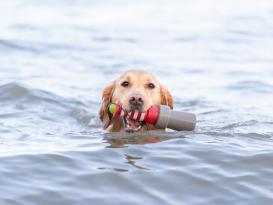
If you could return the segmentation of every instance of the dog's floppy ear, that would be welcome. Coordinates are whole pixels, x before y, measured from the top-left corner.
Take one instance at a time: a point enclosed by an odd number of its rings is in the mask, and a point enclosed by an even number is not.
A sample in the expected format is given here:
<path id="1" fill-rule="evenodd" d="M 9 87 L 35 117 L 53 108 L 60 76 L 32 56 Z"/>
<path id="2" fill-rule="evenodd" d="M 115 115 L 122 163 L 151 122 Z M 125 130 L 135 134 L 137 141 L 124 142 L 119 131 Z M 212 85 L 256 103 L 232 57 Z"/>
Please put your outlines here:
<path id="1" fill-rule="evenodd" d="M 163 86 L 161 84 L 160 91 L 161 99 L 161 103 L 162 105 L 166 105 L 170 107 L 172 110 L 173 108 L 173 98 L 169 91 Z"/>
<path id="2" fill-rule="evenodd" d="M 103 128 L 106 129 L 107 129 L 110 124 L 111 116 L 111 114 L 108 109 L 110 102 L 111 104 L 111 100 L 115 87 L 115 82 L 113 82 L 105 88 L 102 95 L 102 99 L 101 106 L 99 111 L 99 115 L 101 120 L 103 124 Z"/>

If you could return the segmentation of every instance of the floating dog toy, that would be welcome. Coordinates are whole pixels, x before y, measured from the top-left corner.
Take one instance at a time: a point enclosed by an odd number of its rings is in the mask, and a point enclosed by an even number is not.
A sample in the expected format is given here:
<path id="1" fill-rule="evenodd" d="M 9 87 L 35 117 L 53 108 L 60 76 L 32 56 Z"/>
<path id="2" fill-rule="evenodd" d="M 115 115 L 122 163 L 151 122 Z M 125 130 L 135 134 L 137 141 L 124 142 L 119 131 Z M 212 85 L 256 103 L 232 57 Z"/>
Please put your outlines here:
<path id="1" fill-rule="evenodd" d="M 154 125 L 156 128 L 163 129 L 168 128 L 179 131 L 184 130 L 190 131 L 195 129 L 196 124 L 196 117 L 194 114 L 185 112 L 175 111 L 171 110 L 168 106 L 164 105 L 156 106 L 151 106 L 147 111 L 143 113 L 139 111 L 134 111 L 128 112 L 122 108 L 121 104 L 116 104 L 112 103 L 109 107 L 109 112 L 114 115 L 113 116 L 117 118 L 120 117 L 128 117 L 131 119 L 142 122 L 143 121 L 150 124 Z"/>

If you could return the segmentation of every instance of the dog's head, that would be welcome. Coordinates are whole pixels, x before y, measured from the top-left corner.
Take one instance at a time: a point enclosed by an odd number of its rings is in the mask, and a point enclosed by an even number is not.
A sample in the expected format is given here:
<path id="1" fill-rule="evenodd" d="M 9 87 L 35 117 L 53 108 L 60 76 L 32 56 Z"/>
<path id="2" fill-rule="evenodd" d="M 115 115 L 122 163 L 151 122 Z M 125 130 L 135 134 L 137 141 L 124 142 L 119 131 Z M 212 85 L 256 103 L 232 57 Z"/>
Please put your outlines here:
<path id="1" fill-rule="evenodd" d="M 119 131 L 124 128 L 128 131 L 149 130 L 154 128 L 153 126 L 148 124 L 137 122 L 133 120 L 127 119 L 113 119 L 108 109 L 110 103 L 120 102 L 125 110 L 129 111 L 133 111 L 137 110 L 141 112 L 147 111 L 151 106 L 156 105 L 167 105 L 171 108 L 173 108 L 173 99 L 169 91 L 151 74 L 145 71 L 141 70 L 131 70 L 126 72 L 113 82 L 104 89 L 102 97 L 102 102 L 99 114 L 102 121 L 105 129 L 112 132 Z"/>

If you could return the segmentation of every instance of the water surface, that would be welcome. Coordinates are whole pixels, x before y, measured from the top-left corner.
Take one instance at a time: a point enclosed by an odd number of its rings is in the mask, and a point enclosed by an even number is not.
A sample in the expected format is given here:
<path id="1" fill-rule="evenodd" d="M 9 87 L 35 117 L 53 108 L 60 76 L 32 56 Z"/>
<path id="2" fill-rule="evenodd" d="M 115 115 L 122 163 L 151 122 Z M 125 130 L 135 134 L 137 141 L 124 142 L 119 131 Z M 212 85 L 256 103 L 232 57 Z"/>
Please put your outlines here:
<path id="1" fill-rule="evenodd" d="M 147 1 L 129 2 L 122 0 L 107 1 L 67 0 L 56 1 L 10 0 L 0 2 L 0 190 L 0 205 L 105 204 L 192 204 L 273 204 L 273 198 L 273 59 L 273 3 L 269 1 L 225 1 L 218 2 L 210 0 L 182 1 Z M 129 68 L 141 68 L 154 73 L 173 95 L 176 109 L 195 113 L 198 118 L 198 126 L 194 132 L 152 132 L 133 134 L 108 134 L 103 132 L 97 115 L 102 89 L 121 73 Z"/>

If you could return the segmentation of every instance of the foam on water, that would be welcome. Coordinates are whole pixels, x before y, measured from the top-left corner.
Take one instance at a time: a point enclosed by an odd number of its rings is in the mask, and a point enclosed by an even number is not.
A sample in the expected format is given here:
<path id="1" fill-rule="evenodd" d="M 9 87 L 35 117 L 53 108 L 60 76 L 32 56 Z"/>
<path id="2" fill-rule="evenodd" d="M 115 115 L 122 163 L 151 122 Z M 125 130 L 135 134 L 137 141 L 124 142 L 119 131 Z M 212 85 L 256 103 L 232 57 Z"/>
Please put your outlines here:
<path id="1" fill-rule="evenodd" d="M 273 3 L 269 1 L 201 1 L 141 1 L 129 3 L 123 0 L 97 2 L 81 0 L 76 2 L 68 0 L 54 1 L 11 0 L 0 2 L 0 62 L 0 204 L 26 204 L 30 205 L 59 204 L 224 204 L 273 204 L 273 184 L 270 180 L 273 176 L 273 95 L 273 63 L 272 59 L 273 47 Z M 104 133 L 97 115 L 102 89 L 122 72 L 130 68 L 142 68 L 152 72 L 166 85 L 173 95 L 176 109 L 196 113 L 198 120 L 196 130 L 191 132 L 169 132 L 155 131 L 131 134 L 121 133 Z"/>

